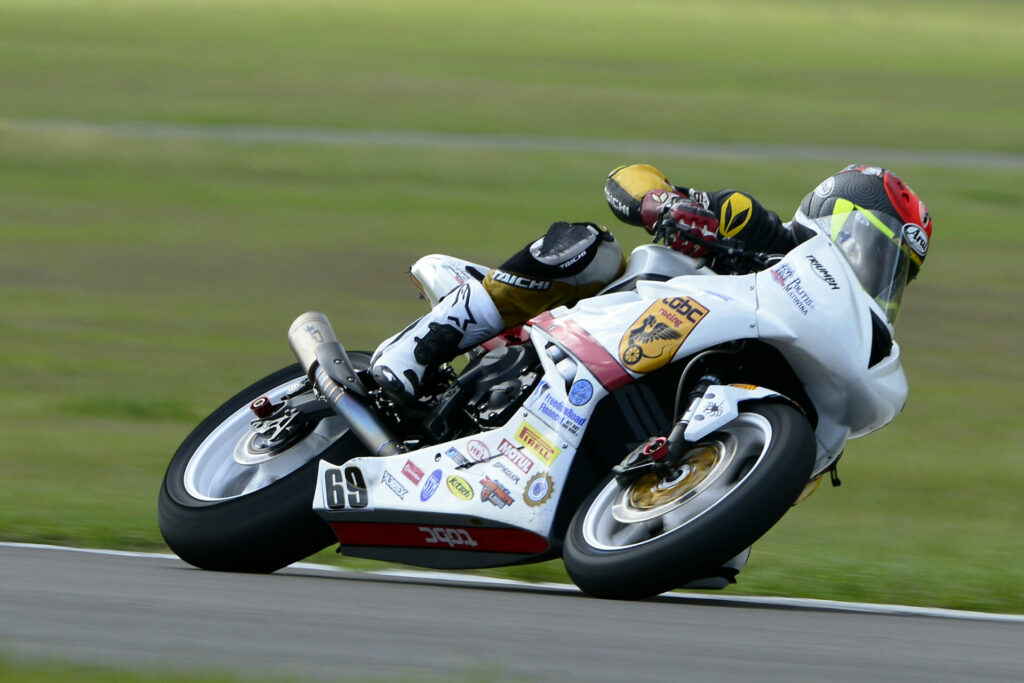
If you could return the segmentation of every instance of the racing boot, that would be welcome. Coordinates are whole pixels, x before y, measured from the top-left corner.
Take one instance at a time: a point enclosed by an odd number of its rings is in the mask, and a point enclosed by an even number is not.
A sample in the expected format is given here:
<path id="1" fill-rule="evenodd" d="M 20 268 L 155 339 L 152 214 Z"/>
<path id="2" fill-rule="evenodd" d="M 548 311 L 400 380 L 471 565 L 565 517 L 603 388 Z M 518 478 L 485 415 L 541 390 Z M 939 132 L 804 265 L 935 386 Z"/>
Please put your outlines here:
<path id="1" fill-rule="evenodd" d="M 471 348 L 501 332 L 505 328 L 500 313 L 481 283 L 476 280 L 469 280 L 450 292 L 426 315 L 380 345 L 374 353 L 370 367 L 371 375 L 387 396 L 400 403 L 405 404 L 418 398 L 424 376 L 427 371 L 453 359 L 460 352 Z"/>

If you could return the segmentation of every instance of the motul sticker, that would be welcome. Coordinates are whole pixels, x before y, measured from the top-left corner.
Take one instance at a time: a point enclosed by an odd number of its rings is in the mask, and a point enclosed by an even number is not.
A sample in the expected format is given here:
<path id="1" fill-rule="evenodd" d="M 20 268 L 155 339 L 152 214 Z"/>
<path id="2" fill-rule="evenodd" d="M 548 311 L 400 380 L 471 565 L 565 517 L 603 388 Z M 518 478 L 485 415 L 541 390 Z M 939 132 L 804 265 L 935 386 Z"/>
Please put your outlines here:
<path id="1" fill-rule="evenodd" d="M 507 440 L 503 438 L 497 449 L 509 460 L 525 473 L 529 473 L 534 464 L 532 460 L 521 451 L 522 446 L 517 447 Z"/>
<path id="2" fill-rule="evenodd" d="M 674 297 L 659 300 L 650 306 L 630 327 L 620 341 L 619 356 L 627 368 L 638 373 L 646 373 L 657 369 L 669 362 L 688 336 L 710 310 L 690 297 Z"/>

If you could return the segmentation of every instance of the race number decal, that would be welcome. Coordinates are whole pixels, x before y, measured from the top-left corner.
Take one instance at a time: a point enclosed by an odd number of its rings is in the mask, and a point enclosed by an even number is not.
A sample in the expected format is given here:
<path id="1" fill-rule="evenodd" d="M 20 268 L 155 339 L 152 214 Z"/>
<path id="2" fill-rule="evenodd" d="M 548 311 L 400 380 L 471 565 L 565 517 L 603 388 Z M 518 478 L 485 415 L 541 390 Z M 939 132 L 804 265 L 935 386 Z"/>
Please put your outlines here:
<path id="1" fill-rule="evenodd" d="M 646 373 L 657 369 L 669 362 L 687 337 L 708 312 L 706 308 L 690 297 L 674 297 L 662 299 L 654 303 L 631 325 L 620 341 L 619 356 L 626 368 L 638 373 Z"/>
<path id="2" fill-rule="evenodd" d="M 324 488 L 327 507 L 331 509 L 359 509 L 366 508 L 369 503 L 369 497 L 364 477 L 360 469 L 354 466 L 343 469 L 332 468 L 324 471 Z"/>

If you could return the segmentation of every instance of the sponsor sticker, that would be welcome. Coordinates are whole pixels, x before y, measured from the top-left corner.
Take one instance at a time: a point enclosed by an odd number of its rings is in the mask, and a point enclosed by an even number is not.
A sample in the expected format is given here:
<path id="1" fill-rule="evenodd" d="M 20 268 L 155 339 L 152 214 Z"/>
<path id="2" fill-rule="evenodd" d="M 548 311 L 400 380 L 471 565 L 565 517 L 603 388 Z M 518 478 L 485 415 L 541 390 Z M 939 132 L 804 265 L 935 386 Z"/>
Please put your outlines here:
<path id="1" fill-rule="evenodd" d="M 473 490 L 468 482 L 464 479 L 456 475 L 450 475 L 446 481 L 447 486 L 451 493 L 461 500 L 468 501 L 473 498 Z"/>
<path id="2" fill-rule="evenodd" d="M 421 526 L 417 529 L 425 534 L 425 542 L 429 544 L 442 544 L 451 547 L 462 546 L 475 547 L 479 544 L 473 538 L 467 529 L 463 528 L 439 527 L 431 527 Z"/>
<path id="3" fill-rule="evenodd" d="M 485 477 L 480 480 L 481 487 L 481 501 L 487 502 L 491 503 L 500 509 L 512 504 L 515 502 L 509 489 L 488 477 Z"/>
<path id="4" fill-rule="evenodd" d="M 479 440 L 471 440 L 466 445 L 466 449 L 468 454 L 471 459 L 477 462 L 484 462 L 490 459 L 492 455 L 486 444 Z"/>
<path id="5" fill-rule="evenodd" d="M 391 473 L 384 469 L 382 477 L 382 482 L 396 495 L 401 499 L 404 500 L 404 496 L 408 493 L 408 489 L 395 477 Z"/>
<path id="6" fill-rule="evenodd" d="M 553 493 L 554 488 L 554 484 L 553 480 L 547 472 L 538 472 L 527 483 L 524 493 L 524 501 L 528 506 L 535 507 L 542 505 L 550 499 Z"/>
<path id="7" fill-rule="evenodd" d="M 429 476 L 424 483 L 420 493 L 420 501 L 425 502 L 431 498 L 437 490 L 443 477 L 442 471 L 439 469 L 435 469 Z"/>
<path id="8" fill-rule="evenodd" d="M 550 466 L 561 451 L 553 445 L 546 439 L 534 428 L 525 422 L 522 422 L 519 427 L 515 435 L 515 439 L 527 449 L 538 457 Z"/>
<path id="9" fill-rule="evenodd" d="M 840 286 L 835 278 L 821 262 L 814 256 L 809 254 L 806 257 L 810 264 L 815 274 L 827 284 L 833 290 L 839 290 Z"/>
<path id="10" fill-rule="evenodd" d="M 454 447 L 449 447 L 445 453 L 456 463 L 457 467 L 465 467 L 473 463 Z"/>
<path id="11" fill-rule="evenodd" d="M 492 467 L 497 470 L 503 473 L 507 478 L 511 480 L 513 484 L 520 484 L 520 476 L 507 465 L 503 462 L 499 460 L 494 463 Z"/>
<path id="12" fill-rule="evenodd" d="M 796 275 L 795 271 L 789 264 L 783 264 L 770 270 L 772 277 L 783 289 L 802 315 L 807 315 L 814 307 L 814 301 L 804 289 L 800 277 Z"/>
<path id="13" fill-rule="evenodd" d="M 552 282 L 549 280 L 538 280 L 525 277 L 504 271 L 495 269 L 490 273 L 490 277 L 495 281 L 514 287 L 523 289 L 544 291 L 550 289 Z"/>
<path id="14" fill-rule="evenodd" d="M 534 403 L 533 409 L 553 425 L 558 427 L 563 431 L 575 437 L 580 436 L 587 423 L 587 418 L 577 413 L 571 405 L 567 405 L 550 393 L 546 392 L 541 395 L 540 400 Z"/>
<path id="15" fill-rule="evenodd" d="M 619 345 L 619 356 L 627 368 L 638 373 L 646 373 L 657 369 L 669 362 L 688 336 L 710 311 L 691 297 L 673 297 L 658 300 L 638 317 L 623 336 Z"/>
<path id="16" fill-rule="evenodd" d="M 590 381 L 584 379 L 575 381 L 569 392 L 568 398 L 573 405 L 580 406 L 587 404 L 593 396 L 593 387 Z"/>
<path id="17" fill-rule="evenodd" d="M 498 447 L 499 452 L 523 472 L 528 474 L 535 463 L 522 450 L 522 446 L 517 447 L 506 439 L 502 439 Z"/>
<path id="18" fill-rule="evenodd" d="M 917 225 L 907 223 L 904 227 L 903 234 L 905 240 L 916 254 L 922 258 L 926 256 L 929 245 L 929 240 L 927 234 L 924 229 Z"/>
<path id="19" fill-rule="evenodd" d="M 419 484 L 422 479 L 424 473 L 413 463 L 407 460 L 402 469 L 402 474 L 405 476 L 415 484 Z"/>

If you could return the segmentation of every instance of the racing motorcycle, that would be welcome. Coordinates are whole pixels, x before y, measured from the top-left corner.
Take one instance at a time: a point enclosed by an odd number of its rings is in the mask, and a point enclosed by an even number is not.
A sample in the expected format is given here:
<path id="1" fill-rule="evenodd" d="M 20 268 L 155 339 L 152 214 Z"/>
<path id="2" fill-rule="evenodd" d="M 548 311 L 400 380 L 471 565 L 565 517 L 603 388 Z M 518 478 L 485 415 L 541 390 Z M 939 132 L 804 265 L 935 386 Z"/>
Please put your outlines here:
<path id="1" fill-rule="evenodd" d="M 325 315 L 314 311 L 298 316 L 287 336 L 298 362 L 270 375 L 225 402 L 187 437 L 170 462 L 159 497 L 159 524 L 166 542 L 182 559 L 202 569 L 244 572 L 273 572 L 337 542 L 342 554 L 433 568 L 479 568 L 563 558 L 568 575 L 586 594 L 632 600 L 684 586 L 722 587 L 735 579 L 753 544 L 834 469 L 847 441 L 883 427 L 901 411 L 908 390 L 893 329 L 909 267 L 901 228 L 883 216 L 857 210 L 817 220 L 817 233 L 783 256 L 770 256 L 716 243 L 716 269 L 658 243 L 634 249 L 623 275 L 594 297 L 550 310 L 468 352 L 459 371 L 447 364 L 425 380 L 423 398 L 404 406 L 387 399 L 368 374 L 369 353 L 345 351 Z M 434 255 L 417 261 L 412 277 L 432 305 L 484 266 Z"/>

